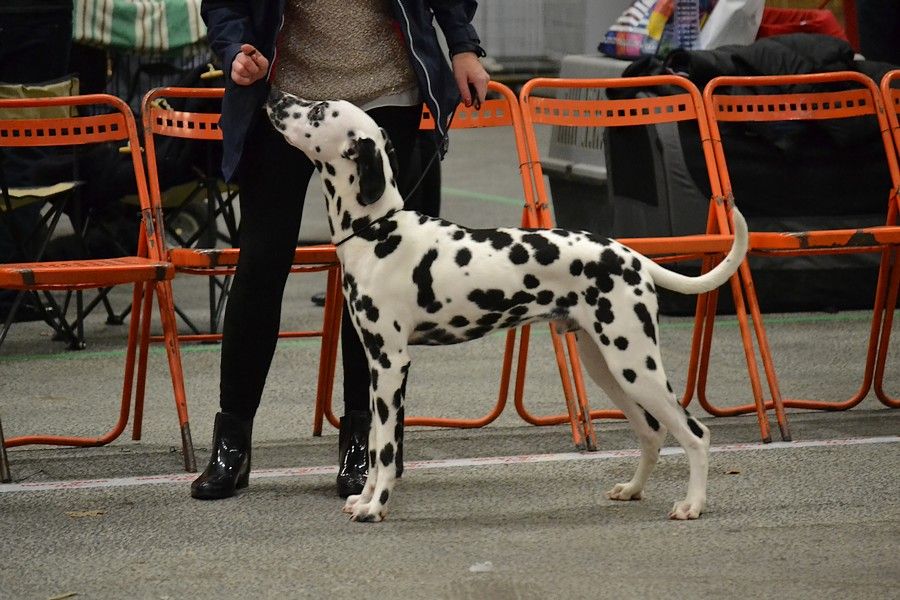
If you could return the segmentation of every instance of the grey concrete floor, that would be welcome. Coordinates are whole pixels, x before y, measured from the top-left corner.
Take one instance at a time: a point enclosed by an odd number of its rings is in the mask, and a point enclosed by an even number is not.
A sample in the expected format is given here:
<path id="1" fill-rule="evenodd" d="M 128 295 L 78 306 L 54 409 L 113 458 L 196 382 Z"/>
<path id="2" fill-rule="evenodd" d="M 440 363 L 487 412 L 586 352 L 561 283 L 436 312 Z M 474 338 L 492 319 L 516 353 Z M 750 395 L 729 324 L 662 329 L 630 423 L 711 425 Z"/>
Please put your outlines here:
<path id="1" fill-rule="evenodd" d="M 754 415 L 714 419 L 695 404 L 690 409 L 712 428 L 709 511 L 697 522 L 669 522 L 664 515 L 686 485 L 687 466 L 682 454 L 665 452 L 641 502 L 613 503 L 602 492 L 632 474 L 636 444 L 625 423 L 598 422 L 599 453 L 575 453 L 567 426 L 536 427 L 523 423 L 511 405 L 489 426 L 479 430 L 409 429 L 406 447 L 407 468 L 389 519 L 378 526 L 349 523 L 333 490 L 338 436 L 329 425 L 321 438 L 311 436 L 317 340 L 282 341 L 279 345 L 254 431 L 254 474 L 249 491 L 226 501 L 203 503 L 188 498 L 189 475 L 181 471 L 178 430 L 163 353 L 153 348 L 142 441 L 130 441 L 130 430 L 107 447 L 74 449 L 27 446 L 9 450 L 14 482 L 0 491 L 0 598 L 404 598 L 900 598 L 900 412 L 884 408 L 870 395 L 855 409 L 842 413 L 790 412 L 794 443 L 761 445 Z M 105 325 L 101 315 L 89 317 L 87 350 L 66 352 L 41 324 L 18 324 L 0 350 L 0 415 L 7 437 L 37 432 L 98 435 L 116 418 L 125 328 Z M 766 315 L 766 321 L 785 396 L 836 399 L 852 394 L 860 382 L 869 315 L 864 311 Z M 517 163 L 503 131 L 456 134 L 444 168 L 444 216 L 467 225 L 517 224 L 522 204 Z M 407 412 L 413 415 L 478 417 L 495 403 L 504 337 L 494 335 L 462 346 L 414 349 Z M 184 345 L 183 354 L 190 415 L 198 461 L 205 461 L 217 402 L 219 346 Z M 750 397 L 735 319 L 725 316 L 718 321 L 709 394 L 721 406 L 744 404 Z M 534 328 L 524 398 L 529 411 L 542 415 L 562 413 L 564 406 L 547 329 Z M 676 390 L 684 389 L 692 320 L 663 316 L 660 332 L 667 371 Z M 314 325 L 322 313 L 308 298 L 325 284 L 320 274 L 291 278 L 285 300 L 284 329 Z M 186 277 L 175 281 L 176 300 L 192 316 L 202 320 L 206 311 L 205 281 Z M 307 200 L 303 235 L 312 241 L 325 235 L 317 190 Z M 593 408 L 609 406 L 599 389 L 588 384 Z M 114 305 L 127 306 L 128 290 L 114 290 Z M 339 372 L 334 407 L 341 413 Z M 888 364 L 898 365 L 898 350 L 892 350 Z"/>

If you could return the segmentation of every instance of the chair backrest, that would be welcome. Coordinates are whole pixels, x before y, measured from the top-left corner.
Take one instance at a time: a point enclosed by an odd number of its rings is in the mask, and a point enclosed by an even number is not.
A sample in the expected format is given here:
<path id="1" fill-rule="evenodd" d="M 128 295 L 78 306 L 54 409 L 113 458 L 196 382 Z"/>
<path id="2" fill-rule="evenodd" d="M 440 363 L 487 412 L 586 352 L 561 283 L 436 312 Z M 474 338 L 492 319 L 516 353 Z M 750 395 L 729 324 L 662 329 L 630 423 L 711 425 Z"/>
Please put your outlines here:
<path id="1" fill-rule="evenodd" d="M 511 127 L 514 138 L 522 185 L 526 192 L 526 200 L 523 204 L 522 226 L 537 227 L 538 223 L 533 197 L 529 193 L 532 186 L 529 172 L 521 167 L 529 161 L 522 124 L 521 113 L 516 95 L 508 86 L 496 81 L 489 81 L 488 91 L 496 96 L 481 103 L 480 107 L 471 106 L 467 107 L 461 103 L 457 106 L 450 124 L 450 130 L 459 130 L 498 127 Z M 426 105 L 423 109 L 420 130 L 431 130 L 435 128 L 434 118 Z"/>
<path id="2" fill-rule="evenodd" d="M 140 144 L 133 113 L 125 102 L 114 96 L 106 94 L 88 94 L 90 95 L 18 99 L 0 99 L 0 147 L 41 147 L 68 146 L 112 142 L 124 142 L 131 155 L 142 215 L 142 242 L 139 246 L 142 252 L 145 240 L 150 258 L 161 260 L 163 249 L 161 236 L 156 223 L 161 222 L 148 192 Z M 75 109 L 89 107 L 94 108 L 101 107 L 109 112 L 99 114 L 44 118 L 15 118 L 15 114 L 24 109 L 46 109 L 54 107 Z"/>
<path id="3" fill-rule="evenodd" d="M 592 79 L 538 78 L 527 81 L 519 94 L 528 153 L 531 158 L 529 165 L 535 188 L 540 227 L 552 226 L 539 151 L 534 125 L 543 125 L 583 129 L 640 126 L 693 121 L 697 125 L 714 201 L 722 196 L 701 95 L 698 89 L 687 78 L 666 75 L 645 77 Z M 730 228 L 727 202 L 712 202 L 709 219 L 715 219 L 718 232 L 729 232 Z M 629 89 L 628 99 L 607 97 L 583 98 L 603 92 Z M 642 90 L 653 93 L 648 97 L 637 97 L 633 92 Z"/>
<path id="4" fill-rule="evenodd" d="M 723 191 L 732 193 L 732 182 L 726 159 L 721 128 L 721 123 L 817 122 L 840 119 L 868 118 L 874 126 L 871 131 L 880 131 L 887 167 L 895 189 L 900 182 L 900 173 L 889 130 L 886 112 L 877 85 L 869 77 L 857 72 L 846 71 L 841 72 L 795 75 L 736 77 L 726 76 L 714 78 L 706 87 L 703 95 L 710 126 L 710 133 L 714 141 L 713 148 Z M 760 93 L 739 93 L 737 88 L 759 90 Z"/>

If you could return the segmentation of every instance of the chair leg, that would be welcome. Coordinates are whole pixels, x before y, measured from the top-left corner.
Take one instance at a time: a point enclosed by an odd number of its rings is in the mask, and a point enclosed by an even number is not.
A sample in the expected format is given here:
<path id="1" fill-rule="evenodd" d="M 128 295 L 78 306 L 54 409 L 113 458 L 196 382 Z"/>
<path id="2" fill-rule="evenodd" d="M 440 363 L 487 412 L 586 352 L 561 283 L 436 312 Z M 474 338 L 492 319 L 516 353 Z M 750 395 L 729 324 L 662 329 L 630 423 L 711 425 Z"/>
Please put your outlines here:
<path id="1" fill-rule="evenodd" d="M 334 377 L 337 359 L 337 352 L 339 345 L 343 296 L 341 291 L 340 274 L 340 269 L 336 267 L 328 270 L 328 277 L 326 287 L 326 301 L 323 313 L 322 334 L 315 409 L 314 413 L 313 436 L 321 436 L 324 418 L 328 412 L 329 421 L 333 424 L 334 415 L 331 411 Z"/>
<path id="2" fill-rule="evenodd" d="M 884 378 L 894 313 L 898 300 L 898 293 L 900 286 L 900 249 L 893 249 L 893 264 L 887 290 L 887 296 L 884 306 L 884 313 L 881 326 L 881 338 L 879 344 L 875 367 L 874 382 L 874 389 L 879 400 L 887 406 L 894 408 L 900 408 L 900 397 L 891 397 L 884 388 Z"/>
<path id="3" fill-rule="evenodd" d="M 0 483 L 9 483 L 12 481 L 11 472 L 9 466 L 2 426 L 2 421 L 0 421 Z"/>
<path id="4" fill-rule="evenodd" d="M 134 415 L 132 429 L 132 439 L 136 441 L 141 439 L 142 431 L 142 423 L 146 384 L 146 378 L 150 336 L 150 328 L 153 299 L 153 282 L 135 285 L 135 293 L 132 324 L 136 321 L 140 323 L 139 333 L 137 339 L 139 345 L 137 375 L 134 403 Z"/>
<path id="5" fill-rule="evenodd" d="M 173 299 L 170 281 L 156 282 L 156 288 L 159 310 L 170 373 L 172 381 L 176 407 L 181 431 L 184 464 L 186 472 L 196 472 L 197 468 L 190 430 L 187 408 L 185 388 L 177 329 L 174 314 Z"/>

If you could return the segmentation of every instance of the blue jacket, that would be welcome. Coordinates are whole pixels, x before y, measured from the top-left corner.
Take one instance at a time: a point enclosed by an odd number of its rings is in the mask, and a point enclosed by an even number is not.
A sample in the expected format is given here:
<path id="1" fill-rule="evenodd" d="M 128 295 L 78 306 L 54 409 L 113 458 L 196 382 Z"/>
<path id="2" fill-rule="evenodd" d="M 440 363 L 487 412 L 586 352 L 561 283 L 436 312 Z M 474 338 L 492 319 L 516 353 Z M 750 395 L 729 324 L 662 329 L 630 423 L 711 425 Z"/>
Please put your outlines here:
<path id="1" fill-rule="evenodd" d="M 395 15 L 411 55 L 411 62 L 417 77 L 422 98 L 436 117 L 437 126 L 436 135 L 443 138 L 448 120 L 459 100 L 459 93 L 452 72 L 440 47 L 432 21 L 436 20 L 444 35 L 451 55 L 472 50 L 480 56 L 485 55 L 476 32 L 470 23 L 477 7 L 476 0 L 392 0 Z M 210 45 L 222 62 L 225 72 L 230 74 L 230 65 L 244 43 L 252 44 L 274 65 L 276 39 L 282 25 L 285 0 L 202 0 L 201 13 L 207 26 Z M 268 93 L 267 77 L 249 86 L 238 86 L 226 75 L 226 92 L 223 102 L 220 124 L 224 140 L 222 169 L 225 180 L 231 180 L 237 169 L 247 133 L 254 119 L 260 118 L 260 109 Z"/>

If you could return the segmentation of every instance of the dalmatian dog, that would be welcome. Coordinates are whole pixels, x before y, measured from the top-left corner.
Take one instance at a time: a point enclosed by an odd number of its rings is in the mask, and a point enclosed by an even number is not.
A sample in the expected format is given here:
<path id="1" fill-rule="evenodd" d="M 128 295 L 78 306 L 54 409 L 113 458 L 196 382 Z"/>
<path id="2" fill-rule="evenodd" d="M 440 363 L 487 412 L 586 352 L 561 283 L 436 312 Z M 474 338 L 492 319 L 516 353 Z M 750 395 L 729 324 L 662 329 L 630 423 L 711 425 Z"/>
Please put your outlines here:
<path id="1" fill-rule="evenodd" d="M 747 246 L 747 225 L 736 207 L 732 209 L 735 231 L 733 246 L 723 261 L 706 273 L 693 278 L 668 270 L 617 242 L 584 232 L 520 228 L 472 229 L 406 210 L 395 180 L 396 167 L 389 138 L 366 113 L 347 101 L 308 101 L 274 90 L 265 106 L 271 121 L 290 143 L 305 152 L 320 173 L 332 237 L 343 269 L 343 288 L 355 327 L 365 346 L 371 371 L 370 404 L 373 416 L 369 439 L 369 475 L 362 493 L 348 498 L 343 510 L 356 521 L 382 521 L 387 513 L 395 488 L 398 446 L 402 438 L 406 381 L 410 365 L 408 344 L 437 345 L 461 343 L 500 330 L 538 321 L 553 321 L 559 331 L 576 331 L 580 354 L 588 373 L 626 415 L 641 444 L 641 458 L 632 480 L 614 485 L 606 494 L 613 500 L 639 500 L 668 431 L 684 449 L 690 466 L 686 498 L 673 504 L 670 519 L 696 519 L 705 508 L 708 467 L 709 430 L 679 405 L 662 367 L 657 328 L 657 286 L 691 295 L 709 291 L 726 282 L 742 262 Z"/>

